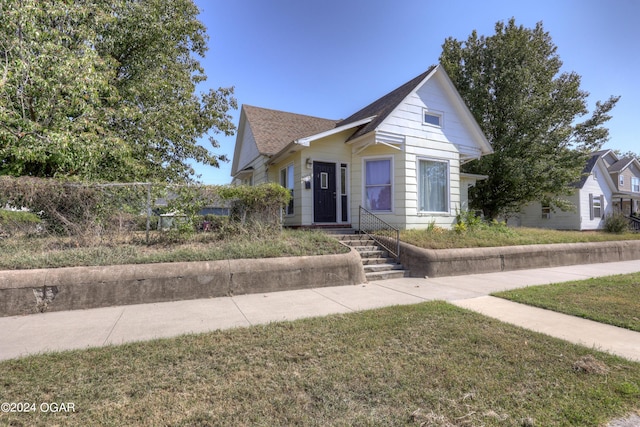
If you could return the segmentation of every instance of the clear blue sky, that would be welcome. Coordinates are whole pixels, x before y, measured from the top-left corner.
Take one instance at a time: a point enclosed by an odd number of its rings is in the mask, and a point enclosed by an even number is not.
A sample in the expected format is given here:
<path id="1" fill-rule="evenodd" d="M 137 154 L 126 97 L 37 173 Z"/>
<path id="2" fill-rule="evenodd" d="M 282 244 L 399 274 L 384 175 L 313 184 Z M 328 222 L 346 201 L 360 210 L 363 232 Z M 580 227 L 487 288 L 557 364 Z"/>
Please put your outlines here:
<path id="1" fill-rule="evenodd" d="M 592 111 L 597 100 L 606 100 L 611 95 L 622 95 L 608 124 L 611 138 L 604 148 L 640 152 L 637 128 L 640 118 L 640 0 L 542 0 L 538 1 L 490 0 L 375 0 L 194 0 L 202 11 L 200 17 L 210 37 L 208 55 L 201 62 L 208 77 L 206 87 L 234 86 L 238 105 L 246 104 L 333 119 L 344 118 L 419 74 L 438 61 L 442 44 L 448 36 L 464 41 L 474 29 L 481 35 L 493 35 L 496 22 L 516 18 L 516 24 L 531 28 L 541 21 L 557 47 L 565 71 L 574 71 L 582 76 L 581 88 L 589 93 L 589 107 Z M 197 166 L 202 181 L 208 184 L 225 184 L 230 182 L 230 162 L 218 168 Z M 222 146 L 215 152 L 233 157 L 235 138 L 216 135 Z M 236 126 L 239 118 L 239 109 L 233 113 Z"/>

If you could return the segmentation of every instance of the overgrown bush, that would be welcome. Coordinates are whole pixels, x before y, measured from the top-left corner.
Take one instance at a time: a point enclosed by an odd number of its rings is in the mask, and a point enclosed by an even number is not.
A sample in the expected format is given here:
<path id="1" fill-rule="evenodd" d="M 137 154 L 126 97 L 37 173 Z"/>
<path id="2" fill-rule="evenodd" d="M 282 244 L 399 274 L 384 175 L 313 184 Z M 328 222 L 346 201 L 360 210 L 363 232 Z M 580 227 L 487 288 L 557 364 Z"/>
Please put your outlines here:
<path id="1" fill-rule="evenodd" d="M 30 211 L 38 214 L 49 232 L 71 235 L 81 235 L 99 226 L 100 208 L 104 206 L 99 191 L 91 187 L 68 183 L 59 180 L 28 177 L 14 178 L 3 176 L 0 180 L 0 205 L 6 204 L 18 208 L 26 208 Z"/>
<path id="2" fill-rule="evenodd" d="M 280 219 L 282 208 L 289 203 L 291 196 L 289 190 L 275 183 L 267 183 L 256 186 L 230 186 L 221 188 L 219 193 L 223 200 L 227 200 L 231 202 L 231 218 L 243 224 L 254 222 L 258 222 L 270 224 L 280 224 Z"/>
<path id="3" fill-rule="evenodd" d="M 477 216 L 474 211 L 465 210 L 457 213 L 456 218 L 456 225 L 454 226 L 454 230 L 460 232 L 477 229 L 483 225 L 483 221 L 481 217 Z"/>
<path id="4" fill-rule="evenodd" d="M 452 230 L 458 234 L 463 234 L 468 232 L 481 231 L 491 231 L 492 233 L 509 234 L 513 232 L 507 225 L 505 221 L 498 221 L 494 219 L 490 222 L 484 221 L 481 217 L 476 215 L 474 211 L 464 211 L 456 215 L 456 223 Z"/>
<path id="5" fill-rule="evenodd" d="M 0 209 L 0 237 L 6 237 L 25 234 L 33 234 L 37 233 L 41 224 L 40 218 L 34 213 L 23 211 L 13 211 L 2 209 Z"/>
<path id="6" fill-rule="evenodd" d="M 608 214 L 605 219 L 604 226 L 605 231 L 612 233 L 622 233 L 629 230 L 629 220 L 622 214 L 620 213 Z"/>

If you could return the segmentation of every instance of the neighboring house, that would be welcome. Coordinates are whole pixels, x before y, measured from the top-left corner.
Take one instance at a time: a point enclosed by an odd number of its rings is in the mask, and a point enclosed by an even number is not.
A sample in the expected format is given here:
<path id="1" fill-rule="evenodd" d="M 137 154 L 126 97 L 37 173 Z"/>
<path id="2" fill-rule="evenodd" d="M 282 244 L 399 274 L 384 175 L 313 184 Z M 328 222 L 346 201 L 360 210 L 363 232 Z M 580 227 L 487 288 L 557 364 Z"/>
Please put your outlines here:
<path id="1" fill-rule="evenodd" d="M 592 154 L 583 171 L 583 175 L 580 181 L 574 185 L 576 191 L 566 199 L 577 208 L 573 211 L 555 211 L 548 206 L 544 206 L 538 202 L 527 205 L 523 210 L 519 218 L 519 225 L 544 228 L 576 230 L 595 230 L 604 228 L 604 220 L 606 216 L 615 212 L 622 212 L 627 216 L 640 212 L 640 163 L 637 159 L 630 157 L 619 159 L 612 150 L 602 150 Z"/>
<path id="2" fill-rule="evenodd" d="M 232 168 L 233 183 L 255 185 L 266 182 L 277 182 L 292 191 L 293 198 L 284 215 L 284 225 L 298 226 L 358 224 L 359 206 L 363 206 L 389 223 L 401 228 L 425 228 L 431 223 L 448 228 L 455 223 L 456 213 L 466 208 L 468 187 L 487 177 L 460 173 L 460 165 L 492 152 L 492 148 L 442 67 L 433 65 L 427 71 L 343 120 L 331 120 L 243 105 L 241 112 Z"/>

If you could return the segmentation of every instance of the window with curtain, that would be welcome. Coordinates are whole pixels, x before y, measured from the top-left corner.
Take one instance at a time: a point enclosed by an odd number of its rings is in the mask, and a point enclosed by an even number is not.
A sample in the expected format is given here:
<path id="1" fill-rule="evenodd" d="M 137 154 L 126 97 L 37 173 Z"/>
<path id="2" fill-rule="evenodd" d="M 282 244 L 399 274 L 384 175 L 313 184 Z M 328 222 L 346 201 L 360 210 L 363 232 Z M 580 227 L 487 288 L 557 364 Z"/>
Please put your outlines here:
<path id="1" fill-rule="evenodd" d="M 392 182 L 391 159 L 373 159 L 371 160 L 365 160 L 365 207 L 370 210 L 375 211 L 392 211 Z"/>
<path id="2" fill-rule="evenodd" d="M 419 160 L 418 180 L 419 202 L 419 210 L 423 212 L 440 212 L 449 213 L 448 204 L 448 162 L 431 160 Z"/>

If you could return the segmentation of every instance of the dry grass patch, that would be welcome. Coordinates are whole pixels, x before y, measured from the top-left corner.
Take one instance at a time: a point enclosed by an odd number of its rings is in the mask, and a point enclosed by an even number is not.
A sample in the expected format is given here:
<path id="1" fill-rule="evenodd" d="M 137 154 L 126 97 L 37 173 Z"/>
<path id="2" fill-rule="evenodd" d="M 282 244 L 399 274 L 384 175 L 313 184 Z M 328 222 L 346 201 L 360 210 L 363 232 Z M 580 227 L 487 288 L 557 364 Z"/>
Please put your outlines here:
<path id="1" fill-rule="evenodd" d="M 317 231 L 282 230 L 282 232 L 244 233 L 221 237 L 212 233 L 204 233 L 196 235 L 187 242 L 167 239 L 148 245 L 141 238 L 133 239 L 129 235 L 121 240 L 100 242 L 90 246 L 80 246 L 71 238 L 45 238 L 39 237 L 15 239 L 0 239 L 0 269 L 19 269 L 132 264 L 189 261 L 209 261 L 246 258 L 268 258 L 288 256 L 321 255 L 344 253 L 348 250 L 333 238 Z"/>

